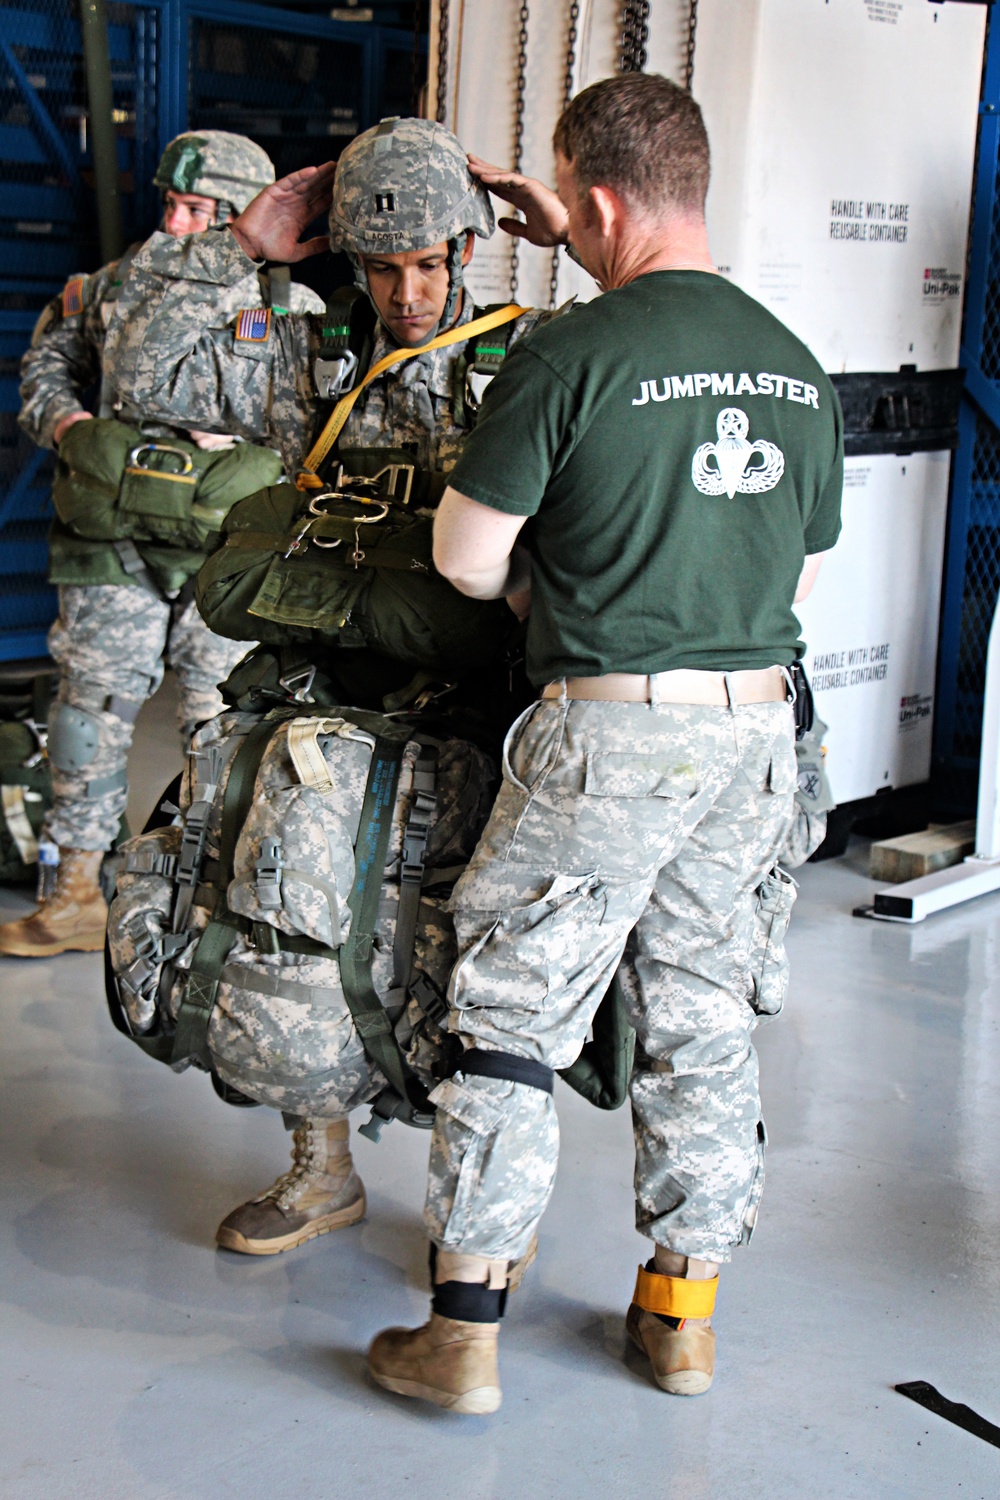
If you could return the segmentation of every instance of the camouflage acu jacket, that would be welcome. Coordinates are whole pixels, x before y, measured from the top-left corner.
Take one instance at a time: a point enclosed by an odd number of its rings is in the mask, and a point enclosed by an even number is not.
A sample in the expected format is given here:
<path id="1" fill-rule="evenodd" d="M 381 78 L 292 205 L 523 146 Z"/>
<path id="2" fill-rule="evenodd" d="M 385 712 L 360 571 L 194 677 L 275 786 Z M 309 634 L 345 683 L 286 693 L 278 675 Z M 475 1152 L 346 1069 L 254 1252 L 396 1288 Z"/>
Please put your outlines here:
<path id="1" fill-rule="evenodd" d="M 268 443 L 279 451 L 290 473 L 303 461 L 327 404 L 320 401 L 312 373 L 321 338 L 321 320 L 304 315 L 272 319 L 264 339 L 237 338 L 236 319 L 230 314 L 232 291 L 257 269 L 228 231 L 210 231 L 181 240 L 155 233 L 132 264 L 109 324 L 104 368 L 125 404 L 158 419 Z M 409 447 L 421 468 L 447 472 L 456 462 L 467 430 L 456 414 L 455 383 L 464 348 L 461 342 L 411 360 L 373 381 L 356 404 L 340 438 L 344 447 Z M 521 336 L 547 314 L 530 311 L 513 325 L 511 340 Z M 395 346 L 382 325 L 378 326 L 372 363 Z M 459 323 L 472 320 L 472 298 L 466 295 Z"/>
<path id="2" fill-rule="evenodd" d="M 40 446 L 53 447 L 53 431 L 63 417 L 81 409 L 84 394 L 99 382 L 102 372 L 102 352 L 119 285 L 117 260 L 92 274 L 70 278 L 65 290 L 44 308 L 34 330 L 31 346 L 22 358 L 19 425 Z M 264 302 L 256 268 L 245 265 L 243 279 L 224 290 L 225 301 L 217 306 L 218 315 L 228 317 L 240 307 L 261 307 Z M 307 287 L 292 283 L 292 311 L 302 313 L 323 311 L 323 301 Z M 102 396 L 101 415 L 118 415 L 121 409 L 114 385 L 106 381 Z M 127 420 L 136 420 L 141 409 L 132 407 Z"/>

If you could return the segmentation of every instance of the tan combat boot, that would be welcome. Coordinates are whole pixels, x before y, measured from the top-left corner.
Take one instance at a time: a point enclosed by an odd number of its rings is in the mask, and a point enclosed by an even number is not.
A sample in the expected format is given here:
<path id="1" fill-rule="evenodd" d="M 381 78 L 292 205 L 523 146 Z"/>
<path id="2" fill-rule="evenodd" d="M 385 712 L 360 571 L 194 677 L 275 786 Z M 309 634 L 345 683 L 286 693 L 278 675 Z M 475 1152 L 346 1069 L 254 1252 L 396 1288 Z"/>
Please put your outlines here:
<path id="1" fill-rule="evenodd" d="M 693 1279 L 690 1274 L 677 1276 L 661 1273 L 653 1261 L 638 1270 L 636 1286 L 626 1320 L 627 1333 L 632 1341 L 650 1360 L 657 1385 L 668 1393 L 688 1396 L 704 1393 L 711 1385 L 714 1372 L 715 1336 L 711 1323 L 718 1283 L 718 1274 L 708 1279 Z"/>
<path id="2" fill-rule="evenodd" d="M 68 951 L 93 952 L 103 950 L 108 916 L 108 907 L 98 881 L 105 851 L 61 849 L 56 883 L 52 892 L 30 916 L 0 925 L 0 953 L 20 957 L 49 957 Z"/>
<path id="3" fill-rule="evenodd" d="M 349 1145 L 349 1123 L 347 1119 L 331 1120 L 309 1120 L 293 1131 L 293 1165 L 265 1193 L 239 1206 L 222 1221 L 215 1236 L 219 1247 L 249 1255 L 270 1255 L 293 1249 L 320 1235 L 358 1223 L 365 1216 L 366 1202 L 364 1187 L 354 1168 Z"/>
<path id="4" fill-rule="evenodd" d="M 429 1322 L 418 1329 L 388 1328 L 377 1336 L 369 1349 L 368 1362 L 371 1375 L 380 1386 L 395 1393 L 420 1398 L 457 1413 L 484 1415 L 497 1411 L 502 1400 L 498 1371 L 499 1321 L 483 1322 L 467 1320 L 432 1311 Z M 444 1283 L 464 1283 L 485 1293 L 502 1293 L 507 1284 L 508 1262 L 440 1250 L 436 1257 L 435 1286 L 440 1289 Z"/>

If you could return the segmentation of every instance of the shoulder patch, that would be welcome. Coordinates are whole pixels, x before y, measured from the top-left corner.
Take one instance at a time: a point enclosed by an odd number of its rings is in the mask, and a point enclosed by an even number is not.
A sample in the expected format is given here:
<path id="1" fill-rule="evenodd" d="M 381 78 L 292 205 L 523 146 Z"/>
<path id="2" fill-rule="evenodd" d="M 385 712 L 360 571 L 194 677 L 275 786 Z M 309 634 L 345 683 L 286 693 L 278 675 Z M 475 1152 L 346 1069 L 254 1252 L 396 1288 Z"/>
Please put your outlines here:
<path id="1" fill-rule="evenodd" d="M 234 338 L 238 342 L 264 343 L 269 337 L 271 318 L 271 309 L 264 308 L 242 309 L 237 316 Z"/>
<path id="2" fill-rule="evenodd" d="M 84 309 L 83 291 L 85 278 L 81 277 L 70 280 L 65 286 L 62 293 L 62 312 L 63 318 L 69 318 L 81 314 Z"/>

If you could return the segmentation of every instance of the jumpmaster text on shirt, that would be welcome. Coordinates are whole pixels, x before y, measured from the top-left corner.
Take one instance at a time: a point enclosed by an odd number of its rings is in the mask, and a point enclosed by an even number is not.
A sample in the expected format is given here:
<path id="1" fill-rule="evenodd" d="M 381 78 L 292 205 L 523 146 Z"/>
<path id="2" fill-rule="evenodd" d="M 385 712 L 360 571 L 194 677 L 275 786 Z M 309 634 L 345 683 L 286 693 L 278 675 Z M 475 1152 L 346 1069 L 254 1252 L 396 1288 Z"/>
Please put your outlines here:
<path id="1" fill-rule="evenodd" d="M 706 395 L 721 396 L 759 395 L 786 399 L 818 410 L 818 388 L 809 383 L 780 374 L 759 372 L 755 380 L 747 373 L 694 372 L 683 375 L 663 376 L 662 381 L 657 379 L 640 381 L 640 395 L 632 399 L 632 406 L 643 406 L 650 401 L 659 402 Z"/>

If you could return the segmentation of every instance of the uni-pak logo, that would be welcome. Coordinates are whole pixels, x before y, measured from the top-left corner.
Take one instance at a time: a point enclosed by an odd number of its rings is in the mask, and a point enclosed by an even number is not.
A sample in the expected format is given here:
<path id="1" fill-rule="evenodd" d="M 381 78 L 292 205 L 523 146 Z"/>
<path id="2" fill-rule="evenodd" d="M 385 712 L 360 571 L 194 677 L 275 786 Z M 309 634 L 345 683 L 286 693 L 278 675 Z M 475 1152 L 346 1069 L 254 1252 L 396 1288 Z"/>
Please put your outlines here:
<path id="1" fill-rule="evenodd" d="M 692 482 L 701 493 L 713 496 L 725 493 L 732 500 L 737 493 L 762 493 L 775 487 L 783 475 L 784 455 L 776 445 L 765 440 L 748 441 L 749 420 L 745 412 L 736 408 L 725 408 L 719 414 L 717 421 L 717 442 L 699 445 L 692 460 Z"/>

